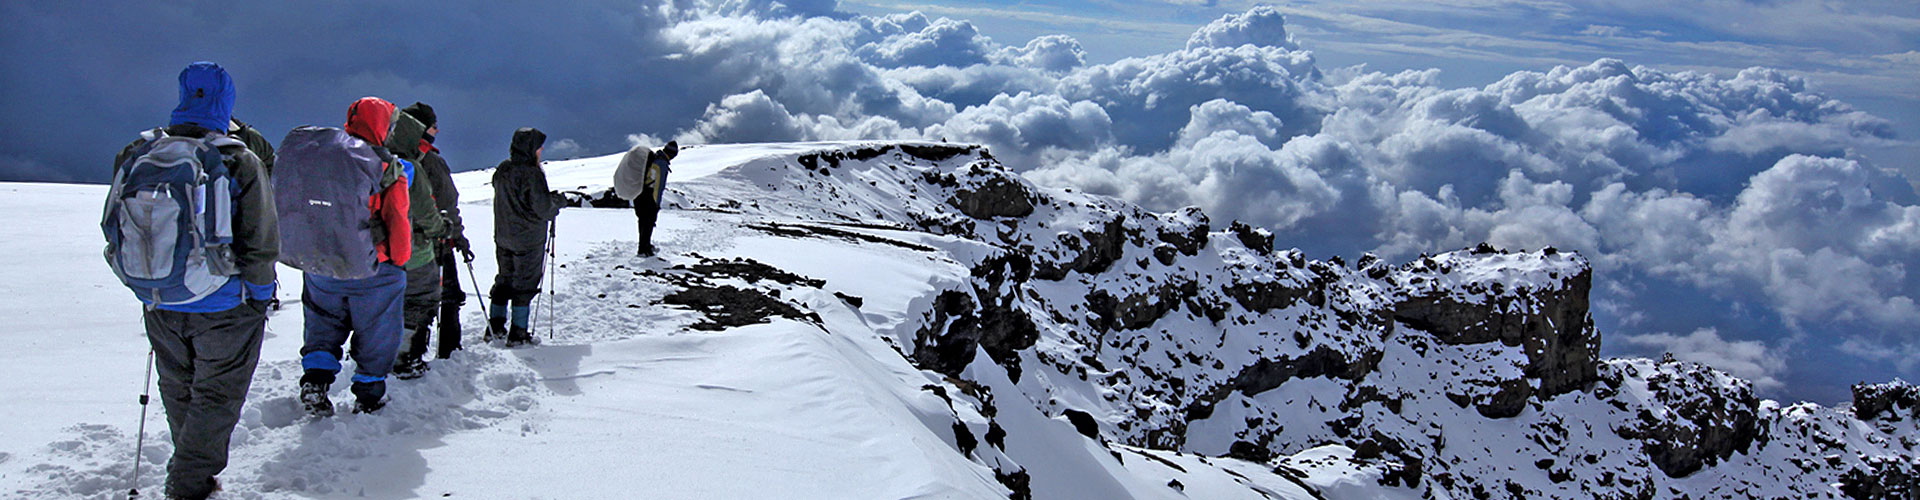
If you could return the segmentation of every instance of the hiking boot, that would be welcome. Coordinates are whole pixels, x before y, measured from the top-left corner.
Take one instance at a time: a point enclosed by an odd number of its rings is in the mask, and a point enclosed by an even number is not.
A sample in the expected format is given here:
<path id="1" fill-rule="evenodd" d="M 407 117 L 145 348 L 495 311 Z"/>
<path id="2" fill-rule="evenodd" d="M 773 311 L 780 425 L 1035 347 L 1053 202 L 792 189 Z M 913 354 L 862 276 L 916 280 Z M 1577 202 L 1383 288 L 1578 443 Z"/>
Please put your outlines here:
<path id="1" fill-rule="evenodd" d="M 370 382 L 354 381 L 350 389 L 356 398 L 355 413 L 372 413 L 384 407 L 388 401 L 386 394 L 386 385 L 384 380 Z"/>
<path id="2" fill-rule="evenodd" d="M 166 500 L 205 500 L 211 497 L 215 493 L 221 491 L 222 488 L 217 478 L 208 478 L 208 483 L 210 487 L 203 493 L 186 493 L 178 491 L 174 487 L 169 486 L 165 496 Z"/>
<path id="3" fill-rule="evenodd" d="M 488 328 L 483 338 L 483 342 L 490 343 L 496 340 L 508 337 L 507 322 L 507 318 L 490 318 Z"/>
<path id="4" fill-rule="evenodd" d="M 507 337 L 506 343 L 506 347 L 511 348 L 535 344 L 537 343 L 527 328 L 518 327 L 514 327 Z"/>
<path id="5" fill-rule="evenodd" d="M 328 396 L 328 385 L 310 382 L 303 382 L 299 384 L 301 405 L 306 413 L 317 418 L 331 417 L 334 413 L 334 408 Z"/>
<path id="6" fill-rule="evenodd" d="M 422 377 L 430 368 L 428 363 L 419 355 L 408 354 L 410 355 L 403 355 L 395 364 L 392 373 L 395 377 L 404 380 L 410 380 Z"/>
<path id="7" fill-rule="evenodd" d="M 356 414 L 368 414 L 375 413 L 382 409 L 389 403 L 390 399 L 383 396 L 380 399 L 371 401 L 361 400 L 357 401 L 353 412 Z"/>

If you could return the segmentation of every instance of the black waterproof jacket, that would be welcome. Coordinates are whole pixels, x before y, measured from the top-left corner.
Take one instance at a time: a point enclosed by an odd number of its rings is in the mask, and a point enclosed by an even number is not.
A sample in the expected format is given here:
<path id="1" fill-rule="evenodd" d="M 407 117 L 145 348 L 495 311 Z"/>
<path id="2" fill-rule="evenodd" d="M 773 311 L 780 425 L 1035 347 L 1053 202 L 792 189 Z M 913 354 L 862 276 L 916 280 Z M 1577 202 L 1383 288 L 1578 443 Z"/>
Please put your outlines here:
<path id="1" fill-rule="evenodd" d="M 230 120 L 230 127 L 228 135 L 245 143 L 248 149 L 256 155 L 262 167 L 265 174 L 271 175 L 275 159 L 275 151 L 272 142 L 266 139 L 262 133 L 250 125 L 235 118 Z"/>
<path id="2" fill-rule="evenodd" d="M 521 128 L 514 133 L 511 148 L 511 157 L 497 167 L 492 178 L 494 190 L 495 243 L 499 248 L 518 253 L 545 252 L 547 223 L 554 219 L 567 201 L 564 196 L 550 190 L 543 170 L 539 164 L 535 153 L 544 143 L 545 135 L 535 128 Z"/>
<path id="3" fill-rule="evenodd" d="M 416 168 L 424 171 L 421 175 L 432 187 L 436 207 L 444 218 L 446 223 L 446 240 L 465 240 L 464 227 L 458 204 L 459 193 L 450 175 L 450 167 L 435 148 L 423 153 Z"/>

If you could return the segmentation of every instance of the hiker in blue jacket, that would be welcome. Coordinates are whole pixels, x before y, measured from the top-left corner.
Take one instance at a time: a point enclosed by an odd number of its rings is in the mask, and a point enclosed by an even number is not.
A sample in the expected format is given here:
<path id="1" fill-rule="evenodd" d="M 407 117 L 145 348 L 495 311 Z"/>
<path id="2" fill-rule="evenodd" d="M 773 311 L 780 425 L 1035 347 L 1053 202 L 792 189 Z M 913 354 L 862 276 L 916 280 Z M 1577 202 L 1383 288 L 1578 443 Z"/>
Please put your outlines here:
<path id="1" fill-rule="evenodd" d="M 278 224 L 271 186 L 259 159 L 242 142 L 225 137 L 237 95 L 231 78 L 218 64 L 197 61 L 179 74 L 180 98 L 168 126 L 154 131 L 124 148 L 115 161 L 116 177 L 135 160 L 144 146 L 163 137 L 212 138 L 232 182 L 232 241 L 228 246 L 234 275 L 218 277 L 226 282 L 204 298 L 181 304 L 148 304 L 142 317 L 160 378 L 159 386 L 174 449 L 167 467 L 166 495 L 178 499 L 205 499 L 220 487 L 215 477 L 227 466 L 230 440 L 252 380 L 263 339 L 267 304 L 276 292 L 275 264 L 279 250 Z"/>

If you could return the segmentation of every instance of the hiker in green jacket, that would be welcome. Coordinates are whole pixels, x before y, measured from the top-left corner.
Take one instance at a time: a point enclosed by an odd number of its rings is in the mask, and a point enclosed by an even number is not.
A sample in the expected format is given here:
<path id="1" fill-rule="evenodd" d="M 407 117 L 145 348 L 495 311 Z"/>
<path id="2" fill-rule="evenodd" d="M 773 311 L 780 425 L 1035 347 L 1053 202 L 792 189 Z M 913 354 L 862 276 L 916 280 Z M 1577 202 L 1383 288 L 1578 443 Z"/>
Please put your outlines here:
<path id="1" fill-rule="evenodd" d="M 417 166 L 418 174 L 432 186 L 436 206 L 446 223 L 446 236 L 442 239 L 435 260 L 439 264 L 441 289 L 439 307 L 437 358 L 444 359 L 450 357 L 452 352 L 461 348 L 461 329 L 459 325 L 459 314 L 466 297 L 459 283 L 456 253 L 467 263 L 474 259 L 468 239 L 464 235 L 464 226 L 458 203 L 459 193 L 451 178 L 450 167 L 433 144 L 439 132 L 437 115 L 431 106 L 419 101 L 401 111 L 426 125 L 426 132 L 422 138 L 426 145 Z"/>
<path id="2" fill-rule="evenodd" d="M 412 256 L 402 267 L 406 270 L 407 280 L 403 310 L 404 332 L 392 372 L 397 379 L 411 379 L 423 376 L 428 366 L 424 359 L 429 331 L 439 308 L 441 288 L 440 267 L 436 264 L 437 246 L 447 235 L 447 225 L 437 206 L 432 182 L 411 182 L 408 195 L 411 201 L 408 214 L 412 227 Z M 419 165 L 424 154 L 431 146 L 423 140 L 428 128 L 412 115 L 403 112 L 394 114 L 393 129 L 385 145 L 392 154 L 416 165 L 416 177 L 429 177 L 420 173 Z"/>

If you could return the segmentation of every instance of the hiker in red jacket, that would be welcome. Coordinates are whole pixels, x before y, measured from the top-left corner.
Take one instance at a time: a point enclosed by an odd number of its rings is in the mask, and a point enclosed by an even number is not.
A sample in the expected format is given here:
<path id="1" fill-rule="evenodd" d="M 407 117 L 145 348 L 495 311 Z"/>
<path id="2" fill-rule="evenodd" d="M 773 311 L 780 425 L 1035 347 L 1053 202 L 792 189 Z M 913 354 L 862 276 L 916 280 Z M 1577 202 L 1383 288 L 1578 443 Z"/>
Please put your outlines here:
<path id="1" fill-rule="evenodd" d="M 334 410 L 327 394 L 342 366 L 343 348 L 351 339 L 351 355 L 356 365 L 350 390 L 356 398 L 355 412 L 374 412 L 386 404 L 385 380 L 392 367 L 402 336 L 403 296 L 407 275 L 401 266 L 412 257 L 409 185 L 414 177 L 411 164 L 395 157 L 381 146 L 387 141 L 396 106 L 379 98 L 365 97 L 350 105 L 345 133 L 367 144 L 353 144 L 356 149 L 370 147 L 377 157 L 364 160 L 384 163 L 384 188 L 367 199 L 369 220 L 378 220 L 381 233 L 373 238 L 374 264 L 370 276 L 345 279 L 307 270 L 302 298 L 305 311 L 305 344 L 301 350 L 304 373 L 300 383 L 302 405 L 314 416 L 330 416 Z M 354 165 L 363 160 L 348 155 L 345 150 L 326 150 L 315 158 L 294 157 L 296 145 L 283 145 L 280 169 L 285 175 L 276 176 L 276 187 L 291 182 L 296 168 L 326 168 L 336 163 Z M 285 191 L 320 190 L 319 184 L 332 182 L 328 176 L 299 177 L 309 185 L 288 184 Z M 287 232 L 296 227 L 321 233 L 350 232 L 357 229 L 317 224 L 305 226 L 282 226 Z M 289 210 L 303 209 L 294 202 Z"/>

